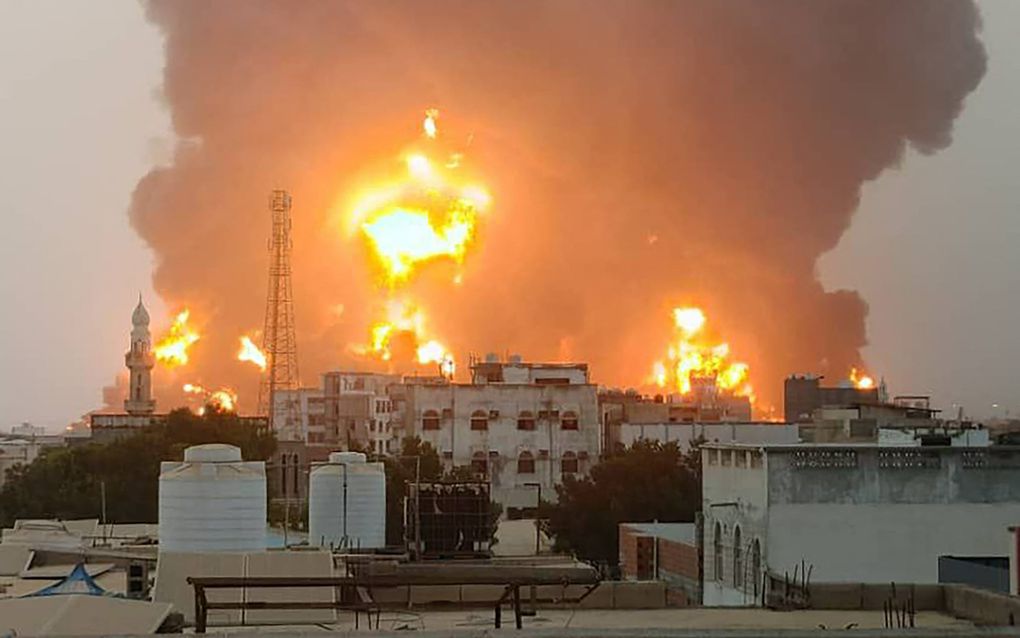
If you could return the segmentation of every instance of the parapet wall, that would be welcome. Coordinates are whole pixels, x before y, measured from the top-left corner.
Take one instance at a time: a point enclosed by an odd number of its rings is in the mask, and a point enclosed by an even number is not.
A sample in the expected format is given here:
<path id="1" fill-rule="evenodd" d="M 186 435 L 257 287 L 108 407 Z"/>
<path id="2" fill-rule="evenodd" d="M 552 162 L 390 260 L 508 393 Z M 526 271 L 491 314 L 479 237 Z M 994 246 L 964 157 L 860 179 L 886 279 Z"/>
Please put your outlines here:
<path id="1" fill-rule="evenodd" d="M 957 584 L 856 584 L 822 583 L 810 585 L 809 608 L 814 609 L 853 610 L 881 610 L 886 602 L 894 598 L 901 603 L 912 598 L 914 608 L 918 611 L 937 611 L 984 626 L 1009 626 L 1020 624 L 1020 598 L 1000 593 Z"/>

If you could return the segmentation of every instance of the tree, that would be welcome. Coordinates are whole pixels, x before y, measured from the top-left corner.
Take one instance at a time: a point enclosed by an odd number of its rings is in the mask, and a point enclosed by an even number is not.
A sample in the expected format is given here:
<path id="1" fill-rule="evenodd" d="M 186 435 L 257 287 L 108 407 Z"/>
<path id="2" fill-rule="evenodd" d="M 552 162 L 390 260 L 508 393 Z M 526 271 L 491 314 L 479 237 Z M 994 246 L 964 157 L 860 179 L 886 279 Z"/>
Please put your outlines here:
<path id="1" fill-rule="evenodd" d="M 158 479 L 161 461 L 182 460 L 185 447 L 206 443 L 224 443 L 239 446 L 245 460 L 267 460 L 275 450 L 275 436 L 267 430 L 254 428 L 232 413 L 219 411 L 210 406 L 202 417 L 182 408 L 170 413 L 165 424 L 149 426 L 133 435 L 105 444 L 92 443 L 82 446 L 45 450 L 32 464 L 15 466 L 7 471 L 6 482 L 0 490 L 0 524 L 10 526 L 18 518 L 46 518 L 67 519 L 100 517 L 102 512 L 101 486 L 105 484 L 107 521 L 112 522 L 152 522 L 158 520 Z"/>
<path id="2" fill-rule="evenodd" d="M 544 530 L 553 538 L 557 551 L 570 551 L 582 560 L 615 568 L 618 563 L 618 527 L 623 522 L 692 522 L 701 505 L 700 454 L 695 443 L 690 452 L 684 453 L 676 442 L 663 444 L 656 441 L 639 441 L 619 454 L 608 458 L 594 466 L 588 476 L 578 479 L 568 474 L 556 489 L 558 500 L 555 504 L 543 503 Z"/>

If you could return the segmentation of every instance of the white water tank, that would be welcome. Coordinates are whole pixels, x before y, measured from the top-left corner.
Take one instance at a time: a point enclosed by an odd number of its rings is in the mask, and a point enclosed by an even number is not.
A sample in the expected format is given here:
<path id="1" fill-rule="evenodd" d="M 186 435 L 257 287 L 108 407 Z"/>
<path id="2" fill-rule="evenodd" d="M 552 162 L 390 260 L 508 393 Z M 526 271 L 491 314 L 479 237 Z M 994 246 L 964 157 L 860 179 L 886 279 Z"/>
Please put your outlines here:
<path id="1" fill-rule="evenodd" d="M 243 462 L 239 447 L 223 444 L 208 444 L 189 447 L 184 451 L 184 462 L 162 462 L 159 483 L 159 547 L 161 552 L 257 551 L 266 549 L 267 508 L 266 504 L 267 488 L 264 462 Z"/>
<path id="2" fill-rule="evenodd" d="M 367 463 L 365 454 L 355 452 L 336 452 L 330 454 L 328 463 L 320 465 L 311 471 L 309 494 L 309 544 L 318 546 L 357 550 L 362 549 L 381 548 L 385 546 L 385 524 L 386 482 L 383 462 Z"/>

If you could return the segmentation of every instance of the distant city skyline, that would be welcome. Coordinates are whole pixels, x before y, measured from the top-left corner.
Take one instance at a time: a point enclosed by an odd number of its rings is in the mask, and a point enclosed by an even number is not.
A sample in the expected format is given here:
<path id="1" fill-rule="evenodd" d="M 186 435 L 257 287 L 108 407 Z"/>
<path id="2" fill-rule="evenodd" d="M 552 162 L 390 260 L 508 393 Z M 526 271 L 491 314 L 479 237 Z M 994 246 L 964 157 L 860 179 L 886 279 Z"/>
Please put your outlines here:
<path id="1" fill-rule="evenodd" d="M 132 311 L 140 291 L 152 317 L 154 336 L 166 326 L 168 310 L 152 289 L 153 255 L 129 225 L 126 209 L 136 183 L 151 167 L 168 161 L 175 142 L 168 113 L 159 94 L 163 62 L 162 37 L 136 2 L 66 3 L 48 2 L 6 2 L 1 8 L 0 68 L 9 89 L 0 95 L 0 133 L 6 141 L 0 153 L 0 185 L 7 199 L 4 217 L 7 246 L 0 254 L 0 295 L 7 310 L 0 319 L 0 430 L 27 421 L 56 430 L 102 404 L 101 389 L 123 371 Z M 976 418 L 1015 415 L 1020 408 L 1016 391 L 1020 370 L 1020 341 L 1013 336 L 1020 321 L 1020 218 L 1020 185 L 1013 174 L 1020 163 L 1020 123 L 1012 111 L 1020 96 L 1020 47 L 1013 36 L 1020 21 L 1020 4 L 1001 0 L 981 3 L 989 70 L 955 122 L 952 146 L 930 157 L 909 151 L 899 170 L 887 170 L 865 187 L 852 227 L 817 266 L 827 289 L 856 289 L 871 307 L 867 323 L 870 345 L 863 351 L 871 374 L 885 378 L 892 393 L 932 394 L 936 406 L 951 412 L 960 404 Z M 304 370 L 306 384 L 323 371 Z M 516 351 L 514 343 L 494 344 Z M 601 382 L 598 368 L 591 379 Z"/>

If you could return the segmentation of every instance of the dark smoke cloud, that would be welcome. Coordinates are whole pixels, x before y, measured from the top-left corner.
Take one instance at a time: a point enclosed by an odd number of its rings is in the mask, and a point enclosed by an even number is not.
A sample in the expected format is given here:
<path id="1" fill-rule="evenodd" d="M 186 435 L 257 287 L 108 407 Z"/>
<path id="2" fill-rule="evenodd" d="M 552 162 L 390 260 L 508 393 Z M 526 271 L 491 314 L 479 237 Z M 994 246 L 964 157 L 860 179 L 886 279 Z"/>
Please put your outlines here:
<path id="1" fill-rule="evenodd" d="M 570 356 L 590 361 L 599 383 L 639 385 L 670 339 L 669 307 L 682 302 L 704 306 L 710 322 L 752 366 L 752 376 L 766 401 L 777 403 L 782 377 L 792 371 L 815 371 L 839 378 L 860 361 L 866 305 L 854 291 L 824 292 L 815 274 L 817 258 L 835 245 L 851 221 L 863 184 L 899 162 L 908 146 L 929 154 L 949 144 L 952 122 L 986 70 L 978 12 L 971 2 L 940 1 L 520 2 L 171 1 L 149 3 L 148 16 L 166 35 L 165 95 L 181 142 L 171 166 L 153 170 L 137 186 L 130 213 L 134 227 L 156 252 L 156 289 L 170 303 L 189 304 L 205 322 L 206 338 L 195 348 L 193 372 L 208 384 L 231 383 L 254 403 L 255 371 L 233 361 L 239 333 L 262 325 L 266 270 L 267 192 L 283 185 L 294 193 L 295 299 L 303 380 L 310 385 L 324 368 L 355 364 L 345 347 L 362 340 L 376 299 L 362 246 L 339 232 L 335 207 L 364 167 L 390 157 L 416 136 L 424 107 L 438 106 L 444 134 L 473 137 L 470 160 L 492 188 L 494 204 L 477 251 L 468 258 L 464 285 L 453 289 L 442 265 L 415 283 L 431 314 L 431 327 L 459 353 L 514 350 L 536 360 Z"/>

